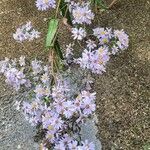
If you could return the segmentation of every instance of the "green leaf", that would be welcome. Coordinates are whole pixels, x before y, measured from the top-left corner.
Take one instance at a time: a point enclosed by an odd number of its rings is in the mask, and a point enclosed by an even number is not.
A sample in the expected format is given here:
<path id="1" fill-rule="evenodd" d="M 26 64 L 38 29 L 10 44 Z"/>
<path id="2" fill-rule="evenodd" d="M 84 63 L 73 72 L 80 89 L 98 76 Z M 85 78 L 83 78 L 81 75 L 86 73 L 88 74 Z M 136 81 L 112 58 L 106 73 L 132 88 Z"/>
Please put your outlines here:
<path id="1" fill-rule="evenodd" d="M 61 0 L 61 2 L 59 8 L 61 11 L 63 17 L 67 18 L 68 25 L 69 23 L 72 27 L 72 21 L 70 12 L 69 12 L 67 3 L 63 0 Z"/>
<path id="2" fill-rule="evenodd" d="M 58 23 L 59 23 L 58 19 L 51 19 L 49 23 L 48 31 L 46 39 L 46 46 L 47 48 L 52 47 L 54 46 L 55 38 L 57 31 L 58 27 Z"/>
<path id="3" fill-rule="evenodd" d="M 59 44 L 56 38 L 54 45 L 54 48 L 58 56 L 62 59 L 65 59 L 63 57 L 63 53 L 62 52 Z"/>

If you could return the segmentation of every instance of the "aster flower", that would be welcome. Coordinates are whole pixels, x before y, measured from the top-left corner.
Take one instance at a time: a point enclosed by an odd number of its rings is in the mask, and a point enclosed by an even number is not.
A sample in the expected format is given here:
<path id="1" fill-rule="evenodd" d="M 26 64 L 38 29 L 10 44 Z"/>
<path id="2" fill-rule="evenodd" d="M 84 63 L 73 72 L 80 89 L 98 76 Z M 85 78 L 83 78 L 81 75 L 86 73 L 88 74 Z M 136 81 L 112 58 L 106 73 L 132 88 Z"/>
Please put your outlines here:
<path id="1" fill-rule="evenodd" d="M 54 125 L 56 129 L 58 129 L 62 128 L 62 126 L 64 122 L 60 117 L 55 117 L 54 119 L 53 117 L 52 124 L 53 125 Z"/>
<path id="2" fill-rule="evenodd" d="M 72 150 L 79 150 L 78 147 L 78 142 L 76 141 L 72 141 L 72 142 L 68 144 L 69 149 Z"/>
<path id="3" fill-rule="evenodd" d="M 29 41 L 33 41 L 31 40 L 36 39 L 40 37 L 40 32 L 39 32 L 34 29 L 32 29 L 31 33 L 30 31 Z"/>
<path id="4" fill-rule="evenodd" d="M 22 108 L 25 114 L 29 114 L 31 111 L 31 105 L 27 102 L 24 101 L 23 104 Z"/>
<path id="5" fill-rule="evenodd" d="M 119 48 L 119 49 L 123 50 L 127 48 L 129 44 L 129 42 L 128 35 L 123 31 L 125 30 L 115 30 L 114 33 L 114 37 L 118 39 L 120 41 L 116 41 L 118 42 L 116 43 Z"/>
<path id="6" fill-rule="evenodd" d="M 42 70 L 41 62 L 36 60 L 35 58 L 35 60 L 31 62 L 32 69 L 33 71 L 33 75 L 35 75 L 35 76 L 41 72 Z"/>
<path id="7" fill-rule="evenodd" d="M 31 23 L 32 22 L 27 22 L 26 24 L 21 26 L 22 27 L 17 28 L 16 33 L 13 34 L 13 38 L 17 41 L 20 42 L 22 42 L 26 40 L 32 41 L 30 40 L 36 39 L 40 37 L 40 32 L 36 31 L 33 27 Z"/>
<path id="8" fill-rule="evenodd" d="M 82 57 L 81 57 L 76 60 L 75 60 L 77 64 L 80 64 L 80 67 L 84 69 L 87 69 L 85 68 L 90 69 L 90 60 L 93 56 L 94 54 L 95 53 L 90 50 L 89 51 L 86 49 L 85 49 L 82 54 Z"/>
<path id="9" fill-rule="evenodd" d="M 111 27 L 110 29 L 108 28 L 104 29 L 106 28 L 98 28 L 100 27 L 93 29 L 93 35 L 97 37 L 99 40 L 99 44 L 102 45 L 107 44 L 113 36 Z"/>
<path id="10" fill-rule="evenodd" d="M 60 144 L 56 144 L 54 148 L 54 150 L 66 150 L 66 145 L 65 147 L 64 143 L 58 143 Z"/>
<path id="11" fill-rule="evenodd" d="M 53 87 L 52 90 L 52 94 L 51 94 L 55 101 L 59 101 L 60 100 L 65 99 L 64 93 L 62 89 L 64 87 L 62 86 L 55 86 L 57 87 Z"/>
<path id="12" fill-rule="evenodd" d="M 82 105 L 82 98 L 81 100 L 77 98 L 79 97 L 79 96 L 75 99 L 74 104 L 74 108 L 75 106 L 76 110 L 80 112 Z"/>
<path id="13" fill-rule="evenodd" d="M 23 110 L 26 120 L 28 120 L 31 125 L 34 126 L 38 124 L 38 123 L 42 121 L 41 115 L 42 113 L 42 104 L 39 99 L 35 99 L 33 102 L 29 103 L 27 102 L 23 102 L 23 108 L 22 106 Z"/>
<path id="14" fill-rule="evenodd" d="M 107 33 L 107 31 L 103 28 L 98 28 L 100 27 L 93 29 L 93 35 L 97 37 L 98 39 L 106 35 Z"/>
<path id="15" fill-rule="evenodd" d="M 44 129 L 49 129 L 50 130 L 52 129 L 52 125 L 51 128 L 51 129 L 49 127 L 50 124 L 51 126 L 51 118 L 53 117 L 53 113 L 50 111 L 45 110 L 45 111 L 42 116 L 42 124 Z"/>
<path id="16" fill-rule="evenodd" d="M 89 39 L 89 40 L 86 41 L 87 45 L 87 48 L 90 50 L 94 49 L 94 48 L 98 46 L 95 44 L 95 41 L 93 41 Z"/>
<path id="17" fill-rule="evenodd" d="M 53 104 L 55 108 L 57 113 L 61 114 L 64 110 L 64 104 L 65 100 L 64 99 L 60 99 L 58 102 L 58 100 L 53 103 Z"/>
<path id="18" fill-rule="evenodd" d="M 67 49 L 66 47 L 66 52 L 65 57 L 67 58 L 72 55 L 73 55 L 73 48 L 71 48 L 75 45 L 70 43 L 69 45 L 66 45 Z"/>
<path id="19" fill-rule="evenodd" d="M 50 93 L 50 88 L 48 87 L 46 87 L 43 92 L 43 93 L 46 97 L 50 96 L 51 92 Z"/>
<path id="20" fill-rule="evenodd" d="M 45 84 L 49 82 L 50 78 L 48 74 L 49 73 L 46 73 L 41 76 L 41 81 Z"/>
<path id="21" fill-rule="evenodd" d="M 55 8 L 56 6 L 56 1 L 54 0 L 36 0 L 36 6 L 38 9 L 39 10 L 44 11 L 50 8 Z"/>
<path id="22" fill-rule="evenodd" d="M 35 100 L 31 102 L 31 110 L 35 112 L 36 112 L 36 111 L 41 109 L 41 101 L 39 99 L 35 99 Z"/>
<path id="23" fill-rule="evenodd" d="M 85 99 L 90 99 L 92 101 L 96 99 L 96 92 L 91 93 L 88 91 L 81 91 L 81 97 Z"/>
<path id="24" fill-rule="evenodd" d="M 36 126 L 39 122 L 38 118 L 35 116 L 33 116 L 28 119 L 28 120 L 31 125 L 32 126 Z"/>
<path id="25" fill-rule="evenodd" d="M 92 100 L 88 99 L 84 99 L 83 102 L 82 106 L 83 110 L 83 112 L 85 115 L 89 115 L 93 113 L 96 109 L 96 105 L 95 104 Z"/>
<path id="26" fill-rule="evenodd" d="M 88 140 L 84 140 L 86 141 L 82 142 L 82 146 L 80 148 L 83 150 L 95 150 L 95 145 L 91 142 L 88 141 Z"/>
<path id="27" fill-rule="evenodd" d="M 52 130 L 48 130 L 46 134 L 46 138 L 49 142 L 50 140 L 50 143 L 54 143 L 55 137 L 54 136 L 54 132 Z"/>
<path id="28" fill-rule="evenodd" d="M 64 134 L 63 137 L 62 136 L 59 142 L 59 143 L 63 143 L 66 147 L 67 146 L 73 141 L 73 138 L 68 134 Z"/>
<path id="29" fill-rule="evenodd" d="M 73 23 L 76 24 L 74 23 L 81 24 L 86 23 L 87 24 L 91 24 L 91 20 L 95 19 L 94 18 L 94 15 L 90 9 L 89 8 L 89 4 L 88 3 L 84 3 L 84 5 L 79 6 L 78 4 L 74 9 L 73 7 L 72 13 L 74 18 Z"/>
<path id="30" fill-rule="evenodd" d="M 77 39 L 78 40 L 82 40 L 85 36 L 86 38 L 86 31 L 82 28 L 80 26 L 79 30 L 78 28 L 72 28 L 72 32 L 73 36 L 72 34 L 74 40 Z"/>
<path id="31" fill-rule="evenodd" d="M 38 84 L 40 85 L 36 85 L 34 92 L 36 93 L 36 97 L 39 98 L 41 98 L 44 94 L 44 87 L 43 89 L 42 85 Z"/>
<path id="32" fill-rule="evenodd" d="M 86 69 L 86 68 L 91 70 L 93 73 L 102 74 L 102 72 L 105 72 L 105 66 L 107 62 L 108 62 L 110 57 L 109 58 L 109 53 L 107 47 L 101 47 L 97 50 L 93 51 L 84 50 L 82 54 L 82 57 L 77 60 L 76 63 L 80 64 L 80 67 Z"/>
<path id="33" fill-rule="evenodd" d="M 112 53 L 114 56 L 119 50 L 119 48 L 117 46 L 113 45 L 112 49 L 111 47 Z"/>
<path id="34" fill-rule="evenodd" d="M 25 76 L 23 72 L 18 70 L 15 68 L 9 68 L 5 73 L 6 81 L 5 79 L 6 83 L 7 83 L 16 89 L 17 92 L 20 88 L 22 84 L 23 86 L 26 82 Z"/>
<path id="35" fill-rule="evenodd" d="M 63 103 L 64 105 L 63 114 L 64 114 L 66 118 L 70 118 L 74 113 L 76 110 L 74 107 L 73 102 L 71 101 L 67 101 Z"/>

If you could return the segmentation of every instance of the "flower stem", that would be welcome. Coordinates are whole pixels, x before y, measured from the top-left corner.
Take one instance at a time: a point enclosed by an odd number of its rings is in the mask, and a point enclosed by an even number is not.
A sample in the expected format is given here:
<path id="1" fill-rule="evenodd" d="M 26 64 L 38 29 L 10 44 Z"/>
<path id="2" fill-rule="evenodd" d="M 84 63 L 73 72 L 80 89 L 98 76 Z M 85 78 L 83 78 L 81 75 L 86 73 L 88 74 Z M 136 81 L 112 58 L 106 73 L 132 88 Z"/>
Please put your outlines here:
<path id="1" fill-rule="evenodd" d="M 55 16 L 56 19 L 58 15 L 59 8 L 61 1 L 62 0 L 59 0 L 57 6 Z"/>
<path id="2" fill-rule="evenodd" d="M 117 1 L 118 0 L 113 0 L 109 6 L 108 5 L 109 10 Z"/>

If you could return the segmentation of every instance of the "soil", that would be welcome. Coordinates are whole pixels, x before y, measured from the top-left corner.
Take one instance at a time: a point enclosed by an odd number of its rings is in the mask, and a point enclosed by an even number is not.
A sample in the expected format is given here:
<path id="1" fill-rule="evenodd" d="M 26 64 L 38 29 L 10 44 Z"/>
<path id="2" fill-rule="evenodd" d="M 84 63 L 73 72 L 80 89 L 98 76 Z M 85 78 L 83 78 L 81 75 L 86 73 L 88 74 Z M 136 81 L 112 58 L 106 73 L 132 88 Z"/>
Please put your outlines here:
<path id="1" fill-rule="evenodd" d="M 107 67 L 107 72 L 101 76 L 96 77 L 96 81 L 95 88 L 97 92 L 97 101 L 98 109 L 97 107 L 98 118 L 100 122 L 99 127 L 99 134 L 101 138 L 103 149 L 106 150 L 112 149 L 119 150 L 139 150 L 143 149 L 143 146 L 148 144 L 150 141 L 149 114 L 150 112 L 149 101 L 150 93 L 149 95 L 150 63 L 150 21 L 149 23 L 150 13 L 149 13 L 150 2 L 146 0 L 121 0 L 110 10 L 101 14 L 102 15 L 97 15 L 97 19 L 96 24 L 106 27 L 111 27 L 117 29 L 124 29 L 128 33 L 130 40 L 130 45 L 128 49 L 122 53 L 117 56 L 113 57 Z"/>
<path id="2" fill-rule="evenodd" d="M 95 76 L 96 80 L 95 87 L 97 94 L 97 111 L 99 122 L 98 126 L 99 130 L 99 135 L 104 150 L 142 150 L 143 146 L 147 145 L 150 141 L 149 116 L 150 111 L 149 102 L 149 78 L 150 73 L 149 69 L 150 65 L 150 24 L 149 20 L 150 16 L 150 2 L 147 0 L 118 0 L 116 4 L 109 10 L 102 12 L 98 12 L 95 19 L 93 27 L 101 26 L 102 27 L 111 27 L 117 29 L 123 29 L 128 33 L 130 40 L 130 45 L 128 49 L 117 56 L 113 56 L 107 67 L 107 72 L 100 76 Z M 24 55 L 31 58 L 38 57 L 45 59 L 47 55 L 44 51 L 44 44 L 48 21 L 47 23 L 46 19 L 53 14 L 53 11 L 43 12 L 38 11 L 35 6 L 35 0 L 1 0 L 0 3 L 0 59 L 7 57 L 15 58 Z M 2 113 L 1 117 L 5 120 L 4 123 L 5 128 L 10 122 L 13 130 L 7 130 L 2 132 L 0 147 L 4 150 L 12 150 L 16 149 L 16 145 L 24 139 L 25 135 L 29 137 L 21 144 L 22 150 L 29 149 L 33 150 L 37 148 L 31 144 L 32 138 L 31 130 L 27 124 L 21 129 L 22 125 L 18 124 L 20 123 L 24 124 L 22 115 L 21 116 L 11 108 L 15 99 L 12 99 L 14 93 L 12 93 L 4 83 L 4 79 L 0 78 L 0 106 Z M 12 37 L 12 35 L 20 24 L 23 24 L 27 21 L 31 21 L 37 30 L 41 31 L 41 38 L 32 42 L 25 42 L 22 44 L 16 42 Z M 61 25 L 60 32 L 60 40 L 64 47 L 64 45 L 69 43 L 70 35 Z M 16 133 L 18 133 L 18 139 L 15 138 Z M 2 126 L 2 119 L 0 123 L 0 129 Z M 6 109 L 1 109 L 5 106 Z M 109 4 L 110 0 L 107 0 Z M 12 135 L 11 139 L 9 135 Z"/>

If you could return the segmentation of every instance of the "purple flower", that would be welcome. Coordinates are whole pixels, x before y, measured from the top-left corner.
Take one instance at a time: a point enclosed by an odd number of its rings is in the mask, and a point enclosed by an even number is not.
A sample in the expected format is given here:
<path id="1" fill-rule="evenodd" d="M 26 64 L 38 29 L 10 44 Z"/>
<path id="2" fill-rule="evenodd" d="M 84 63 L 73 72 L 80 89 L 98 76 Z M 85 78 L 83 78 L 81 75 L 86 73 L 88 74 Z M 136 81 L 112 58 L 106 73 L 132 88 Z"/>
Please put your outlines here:
<path id="1" fill-rule="evenodd" d="M 124 49 L 128 48 L 129 44 L 129 40 L 128 35 L 123 31 L 125 30 L 116 30 L 114 31 L 114 35 L 119 41 L 118 40 L 117 45 L 120 49 L 124 50 Z"/>
<path id="2" fill-rule="evenodd" d="M 46 10 L 50 8 L 55 8 L 56 6 L 56 1 L 54 0 L 36 0 L 36 8 L 37 6 L 38 10 L 42 10 L 42 11 Z"/>
<path id="3" fill-rule="evenodd" d="M 73 48 L 71 48 L 75 45 L 70 43 L 70 44 L 65 46 L 67 47 L 66 50 L 65 57 L 68 58 L 68 56 L 74 55 L 73 54 Z"/>
<path id="4" fill-rule="evenodd" d="M 84 140 L 86 141 L 82 142 L 82 146 L 81 147 L 80 146 L 81 150 L 95 150 L 95 145 L 91 142 L 87 141 L 89 140 Z"/>
<path id="5" fill-rule="evenodd" d="M 49 73 L 46 73 L 41 76 L 41 81 L 45 84 L 47 84 L 49 82 L 50 78 L 48 74 Z"/>
<path id="6" fill-rule="evenodd" d="M 42 85 L 38 84 L 40 85 L 36 85 L 34 92 L 36 93 L 36 97 L 38 98 L 42 98 L 40 97 L 44 96 L 44 87 L 43 89 Z"/>
<path id="7" fill-rule="evenodd" d="M 112 54 L 115 55 L 119 50 L 119 48 L 118 47 L 114 45 L 111 50 L 112 50 Z"/>
<path id="8" fill-rule="evenodd" d="M 66 146 L 67 146 L 72 142 L 73 138 L 68 134 L 64 134 L 62 138 L 61 136 L 61 140 L 59 141 L 60 145 L 62 143 Z"/>
<path id="9" fill-rule="evenodd" d="M 78 142 L 76 141 L 72 141 L 71 144 L 70 142 L 68 146 L 70 150 L 79 150 L 78 147 Z"/>
<path id="10" fill-rule="evenodd" d="M 110 57 L 109 58 L 109 53 L 107 47 L 101 47 L 97 50 L 93 51 L 84 50 L 82 54 L 82 57 L 77 60 L 77 63 L 80 64 L 80 67 L 86 69 L 86 68 L 91 70 L 93 73 L 102 74 L 102 72 L 105 72 L 105 66 L 107 62 L 108 62 Z"/>
<path id="11" fill-rule="evenodd" d="M 35 76 L 41 72 L 42 70 L 41 61 L 39 61 L 35 59 L 35 60 L 31 62 L 32 69 L 33 71 L 33 75 L 35 75 Z"/>
<path id="12" fill-rule="evenodd" d="M 85 115 L 89 115 L 93 113 L 96 109 L 96 105 L 92 100 L 88 99 L 84 99 L 83 101 L 82 108 L 83 108 L 83 112 Z"/>
<path id="13" fill-rule="evenodd" d="M 72 34 L 74 40 L 77 39 L 78 40 L 82 40 L 85 36 L 86 38 L 86 32 L 81 26 L 78 30 L 78 28 L 72 28 L 72 32 L 73 36 Z"/>
<path id="14" fill-rule="evenodd" d="M 100 27 L 93 29 L 93 35 L 97 37 L 99 40 L 99 44 L 102 45 L 107 44 L 113 36 L 112 31 L 112 29 L 106 28 L 107 29 L 103 28 L 98 28 Z"/>
<path id="15" fill-rule="evenodd" d="M 78 5 L 77 5 L 73 8 L 72 13 L 74 18 L 73 23 L 76 24 L 74 23 L 81 24 L 86 23 L 87 24 L 91 24 L 91 20 L 95 19 L 94 18 L 94 15 L 89 7 L 89 4 L 88 3 L 84 3 L 85 4 L 80 6 Z"/>
<path id="16" fill-rule="evenodd" d="M 87 45 L 87 48 L 90 50 L 94 49 L 94 48 L 98 46 L 94 43 L 96 42 L 89 39 L 90 40 L 86 41 Z"/>
<path id="17" fill-rule="evenodd" d="M 46 135 L 46 139 L 52 143 L 54 143 L 55 138 L 54 133 L 52 130 L 48 130 L 50 131 L 47 131 Z"/>
<path id="18" fill-rule="evenodd" d="M 13 34 L 13 38 L 17 41 L 20 42 L 22 42 L 26 40 L 32 41 L 30 40 L 36 39 L 40 37 L 40 32 L 39 32 L 34 29 L 33 28 L 31 24 L 31 22 L 27 22 L 26 24 L 21 26 L 22 27 L 17 28 L 16 33 Z"/>
<path id="19" fill-rule="evenodd" d="M 7 83 L 16 89 L 17 92 L 20 88 L 22 86 L 20 85 L 25 85 L 27 80 L 26 81 L 25 76 L 23 72 L 18 70 L 15 68 L 8 68 L 6 72 L 5 70 L 5 74 L 4 74 L 6 78 L 5 82 L 6 80 L 6 84 Z"/>
<path id="20" fill-rule="evenodd" d="M 54 148 L 54 150 L 66 150 L 66 145 L 65 147 L 64 143 L 58 143 L 60 144 L 56 144 Z"/>
<path id="21" fill-rule="evenodd" d="M 31 105 L 27 102 L 24 101 L 23 104 L 22 108 L 25 114 L 29 114 L 31 111 Z"/>
<path id="22" fill-rule="evenodd" d="M 65 103 L 64 101 L 64 105 L 63 114 L 64 114 L 66 118 L 70 118 L 74 113 L 76 110 L 74 106 L 72 101 L 66 101 Z"/>

